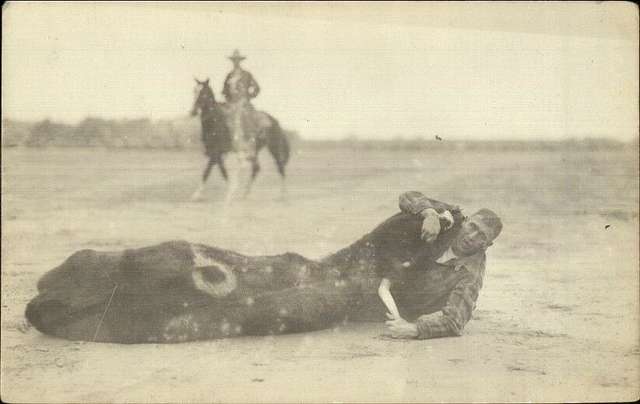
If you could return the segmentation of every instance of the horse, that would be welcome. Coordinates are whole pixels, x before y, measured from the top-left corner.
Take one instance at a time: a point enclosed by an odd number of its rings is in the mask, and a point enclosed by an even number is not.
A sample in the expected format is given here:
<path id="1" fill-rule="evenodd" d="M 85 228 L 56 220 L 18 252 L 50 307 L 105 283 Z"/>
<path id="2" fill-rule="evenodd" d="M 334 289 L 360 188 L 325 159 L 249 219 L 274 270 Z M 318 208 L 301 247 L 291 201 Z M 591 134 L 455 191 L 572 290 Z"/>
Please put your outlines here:
<path id="1" fill-rule="evenodd" d="M 276 118 L 265 112 L 251 110 L 249 118 L 253 124 L 250 130 L 243 130 L 242 125 L 237 122 L 238 110 L 229 104 L 216 102 L 215 96 L 209 84 L 209 77 L 202 82 L 195 77 L 196 85 L 194 90 L 195 98 L 191 112 L 192 117 L 200 113 L 202 133 L 201 137 L 208 160 L 202 175 L 201 183 L 192 195 L 192 201 L 201 199 L 203 191 L 213 166 L 217 164 L 224 180 L 228 182 L 227 193 L 224 201 L 229 202 L 238 187 L 239 171 L 251 164 L 251 174 L 244 191 L 243 197 L 247 197 L 251 190 L 252 185 L 260 169 L 258 158 L 259 151 L 266 146 L 274 160 L 281 178 L 281 188 L 282 196 L 286 194 L 285 176 L 285 168 L 290 156 L 290 146 L 289 141 Z M 227 171 L 225 164 L 225 155 L 232 155 L 236 157 L 237 163 L 232 171 Z"/>

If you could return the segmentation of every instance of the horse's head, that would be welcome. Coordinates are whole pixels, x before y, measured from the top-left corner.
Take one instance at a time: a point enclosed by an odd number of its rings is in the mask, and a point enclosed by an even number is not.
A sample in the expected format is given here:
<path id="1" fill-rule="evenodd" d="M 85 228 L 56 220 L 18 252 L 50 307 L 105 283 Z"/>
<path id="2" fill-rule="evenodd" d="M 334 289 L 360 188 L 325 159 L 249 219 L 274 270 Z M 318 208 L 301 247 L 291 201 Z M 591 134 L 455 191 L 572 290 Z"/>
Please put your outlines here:
<path id="1" fill-rule="evenodd" d="M 216 102 L 214 94 L 209 84 L 209 78 L 203 81 L 201 81 L 196 78 L 194 78 L 196 85 L 194 88 L 194 101 L 193 106 L 191 111 L 191 115 L 194 116 L 198 113 L 198 110 L 205 112 L 211 110 L 215 106 Z"/>

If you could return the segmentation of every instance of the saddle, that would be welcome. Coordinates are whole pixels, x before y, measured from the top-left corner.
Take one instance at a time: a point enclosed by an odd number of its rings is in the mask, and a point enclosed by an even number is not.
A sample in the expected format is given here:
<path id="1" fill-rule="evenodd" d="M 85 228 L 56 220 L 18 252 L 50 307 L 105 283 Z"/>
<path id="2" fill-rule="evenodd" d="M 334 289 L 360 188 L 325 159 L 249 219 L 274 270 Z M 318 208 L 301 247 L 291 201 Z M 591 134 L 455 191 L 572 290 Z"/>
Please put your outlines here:
<path id="1" fill-rule="evenodd" d="M 232 134 L 234 141 L 245 142 L 257 141 L 259 139 L 266 136 L 266 130 L 270 127 L 271 123 L 266 114 L 256 110 L 247 98 L 227 104 L 226 113 L 228 126 Z"/>

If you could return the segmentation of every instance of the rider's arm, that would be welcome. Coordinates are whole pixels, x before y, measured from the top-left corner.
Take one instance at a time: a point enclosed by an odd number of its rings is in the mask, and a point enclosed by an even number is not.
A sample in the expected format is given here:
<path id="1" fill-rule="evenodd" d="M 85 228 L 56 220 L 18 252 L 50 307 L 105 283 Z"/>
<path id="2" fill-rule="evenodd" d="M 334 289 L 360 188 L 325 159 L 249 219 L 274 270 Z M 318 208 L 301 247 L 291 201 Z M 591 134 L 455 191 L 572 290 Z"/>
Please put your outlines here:
<path id="1" fill-rule="evenodd" d="M 249 94 L 250 97 L 252 98 L 256 97 L 259 93 L 260 92 L 260 88 L 258 84 L 250 73 L 249 74 L 249 85 L 247 90 Z"/>
<path id="2" fill-rule="evenodd" d="M 230 95 L 230 86 L 229 81 L 231 74 L 228 74 L 225 79 L 223 87 L 222 93 L 227 100 L 229 99 Z"/>

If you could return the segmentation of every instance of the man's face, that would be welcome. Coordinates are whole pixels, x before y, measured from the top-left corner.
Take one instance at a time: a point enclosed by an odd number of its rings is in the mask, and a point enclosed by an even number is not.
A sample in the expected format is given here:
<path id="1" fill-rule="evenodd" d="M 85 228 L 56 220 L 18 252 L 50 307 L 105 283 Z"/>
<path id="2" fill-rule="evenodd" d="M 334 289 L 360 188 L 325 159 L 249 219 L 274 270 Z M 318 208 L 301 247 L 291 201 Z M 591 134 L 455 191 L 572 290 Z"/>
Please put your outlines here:
<path id="1" fill-rule="evenodd" d="M 486 225 L 482 220 L 481 216 L 476 214 L 471 216 L 464 221 L 460 232 L 452 245 L 453 252 L 459 256 L 467 256 L 472 255 L 481 250 L 485 249 L 490 245 L 494 238 L 494 230 Z"/>

